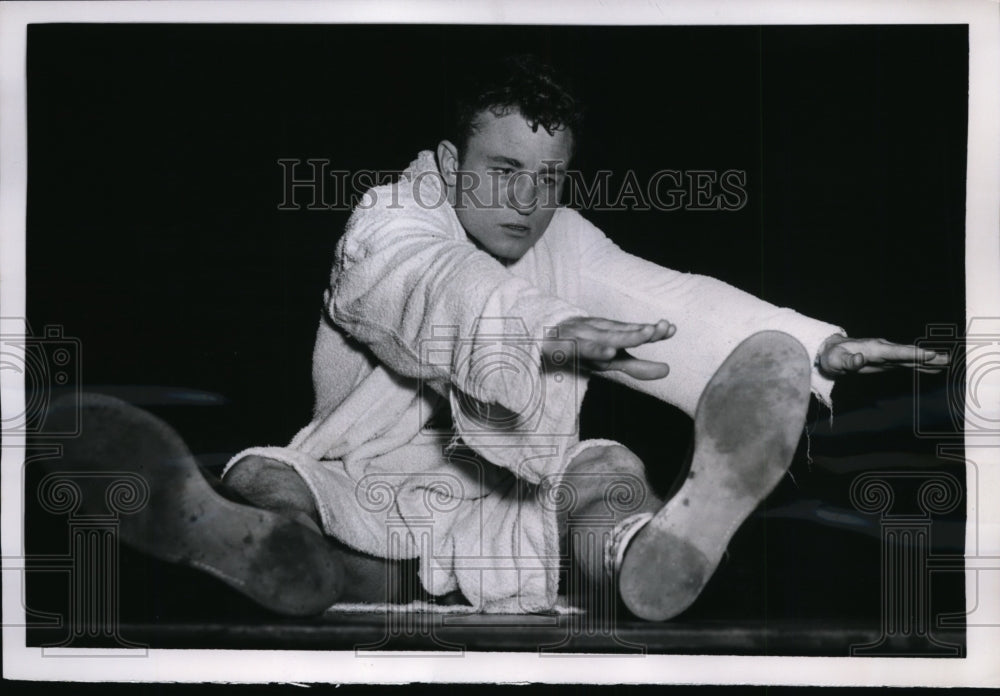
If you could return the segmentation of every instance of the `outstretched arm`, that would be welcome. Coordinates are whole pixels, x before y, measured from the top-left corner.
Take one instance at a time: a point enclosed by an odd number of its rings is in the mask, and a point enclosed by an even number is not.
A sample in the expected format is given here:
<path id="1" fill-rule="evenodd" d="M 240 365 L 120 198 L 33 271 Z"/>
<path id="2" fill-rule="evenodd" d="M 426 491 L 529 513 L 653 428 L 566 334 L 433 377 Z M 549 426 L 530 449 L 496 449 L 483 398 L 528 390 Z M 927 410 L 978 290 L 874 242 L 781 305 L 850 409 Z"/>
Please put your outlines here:
<path id="1" fill-rule="evenodd" d="M 627 352 L 641 360 L 669 365 L 669 375 L 664 378 L 646 379 L 612 367 L 602 375 L 672 404 L 693 416 L 704 387 L 732 350 L 751 334 L 766 330 L 784 331 L 801 342 L 812 359 L 818 357 L 820 345 L 832 335 L 844 333 L 837 326 L 805 317 L 790 309 L 775 306 L 716 279 L 671 270 L 625 252 L 578 214 L 570 213 L 573 232 L 566 237 L 578 245 L 577 257 L 582 267 L 579 295 L 568 298 L 592 315 L 622 322 L 652 322 L 665 319 L 676 326 L 676 333 L 668 339 L 629 347 Z M 825 403 L 829 403 L 833 380 L 816 367 L 813 376 L 813 392 Z"/>
<path id="2" fill-rule="evenodd" d="M 428 209 L 412 206 L 403 213 L 377 208 L 356 212 L 338 246 L 332 282 L 325 299 L 331 320 L 355 339 L 366 345 L 383 364 L 399 376 L 428 380 L 429 384 L 446 383 L 484 403 L 494 403 L 515 411 L 524 403 L 524 393 L 534 388 L 540 363 L 537 347 L 546 327 L 555 326 L 566 319 L 583 315 L 587 311 L 545 293 L 524 279 L 513 275 L 496 260 L 460 238 L 457 220 L 441 209 Z M 510 353 L 511 369 L 481 371 L 478 356 Z M 537 369 L 522 369 L 525 360 Z"/>

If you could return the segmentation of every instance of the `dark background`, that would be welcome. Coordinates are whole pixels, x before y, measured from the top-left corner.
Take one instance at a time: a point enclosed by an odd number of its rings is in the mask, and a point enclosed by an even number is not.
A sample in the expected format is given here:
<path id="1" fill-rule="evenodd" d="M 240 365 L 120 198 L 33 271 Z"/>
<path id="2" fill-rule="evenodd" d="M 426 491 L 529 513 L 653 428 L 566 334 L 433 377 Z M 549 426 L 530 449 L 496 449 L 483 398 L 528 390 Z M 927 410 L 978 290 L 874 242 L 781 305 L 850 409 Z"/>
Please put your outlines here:
<path id="1" fill-rule="evenodd" d="M 507 51 L 532 49 L 573 75 L 590 112 L 574 165 L 585 171 L 634 169 L 641 181 L 660 169 L 744 170 L 748 201 L 740 211 L 584 211 L 623 248 L 670 267 L 715 276 L 773 302 L 843 326 L 850 334 L 912 343 L 925 336 L 928 324 L 964 324 L 964 219 L 968 41 L 966 27 L 574 27 L 34 25 L 28 35 L 27 317 L 35 331 L 53 323 L 80 340 L 79 381 L 85 389 L 120 394 L 170 420 L 210 468 L 249 445 L 283 444 L 310 419 L 310 359 L 322 294 L 347 212 L 309 209 L 278 210 L 283 197 L 281 158 L 328 158 L 332 169 L 398 170 L 445 135 L 450 85 L 458 73 Z M 824 410 L 810 413 L 811 438 L 768 505 L 737 535 L 719 573 L 688 616 L 696 619 L 858 617 L 878 621 L 880 548 L 877 519 L 854 512 L 848 497 L 850 482 L 861 469 L 943 470 L 963 478 L 962 464 L 936 457 L 935 446 L 952 439 L 915 435 L 915 407 L 937 431 L 950 429 L 947 390 L 961 387 L 949 374 L 922 379 L 903 373 L 840 380 L 832 430 Z M 647 398 L 594 379 L 585 404 L 583 435 L 619 438 L 645 459 L 658 486 L 667 488 L 690 441 L 690 424 L 680 413 Z M 935 542 L 942 553 L 962 553 L 961 512 L 935 522 Z M 960 574 L 935 579 L 935 608 L 964 608 Z"/>

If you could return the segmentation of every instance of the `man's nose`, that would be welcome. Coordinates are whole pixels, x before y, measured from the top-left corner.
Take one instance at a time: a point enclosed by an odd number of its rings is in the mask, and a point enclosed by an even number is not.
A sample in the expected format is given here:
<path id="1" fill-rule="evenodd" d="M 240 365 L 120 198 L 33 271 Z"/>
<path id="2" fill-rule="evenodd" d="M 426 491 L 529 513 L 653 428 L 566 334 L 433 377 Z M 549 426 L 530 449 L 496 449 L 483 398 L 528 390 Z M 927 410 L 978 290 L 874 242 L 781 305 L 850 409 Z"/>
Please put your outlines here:
<path id="1" fill-rule="evenodd" d="M 533 172 L 522 171 L 514 174 L 508 184 L 507 191 L 508 204 L 524 216 L 534 212 L 537 206 L 537 178 Z"/>

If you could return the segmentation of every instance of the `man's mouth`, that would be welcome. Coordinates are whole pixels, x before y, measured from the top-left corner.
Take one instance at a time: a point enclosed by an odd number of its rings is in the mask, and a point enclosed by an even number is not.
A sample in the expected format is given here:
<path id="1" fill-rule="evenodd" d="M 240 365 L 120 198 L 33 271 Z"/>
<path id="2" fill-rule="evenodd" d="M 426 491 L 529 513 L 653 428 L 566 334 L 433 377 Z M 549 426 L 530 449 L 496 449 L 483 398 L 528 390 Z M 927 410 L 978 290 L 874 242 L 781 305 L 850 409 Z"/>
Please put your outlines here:
<path id="1" fill-rule="evenodd" d="M 530 232 L 530 228 L 524 225 L 513 223 L 499 225 L 502 227 L 512 233 L 519 236 L 523 236 Z"/>

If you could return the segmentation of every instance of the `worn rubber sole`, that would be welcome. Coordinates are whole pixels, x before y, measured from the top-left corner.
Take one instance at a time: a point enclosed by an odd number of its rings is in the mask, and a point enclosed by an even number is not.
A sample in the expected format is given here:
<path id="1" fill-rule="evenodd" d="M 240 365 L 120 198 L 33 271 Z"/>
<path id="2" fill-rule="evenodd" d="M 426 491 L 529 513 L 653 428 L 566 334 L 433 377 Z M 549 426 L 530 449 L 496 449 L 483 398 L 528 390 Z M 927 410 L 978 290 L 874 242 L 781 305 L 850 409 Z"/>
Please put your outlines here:
<path id="1" fill-rule="evenodd" d="M 228 500 L 214 491 L 179 435 L 155 416 L 113 397 L 84 393 L 79 400 L 59 400 L 52 405 L 46 422 L 57 428 L 63 420 L 70 428 L 77 408 L 83 425 L 80 436 L 65 442 L 63 460 L 48 466 L 51 476 L 66 477 L 81 490 L 81 511 L 87 514 L 109 514 L 108 486 L 115 480 L 142 478 L 148 491 L 148 501 L 134 512 L 118 512 L 119 538 L 122 543 L 162 560 L 195 567 L 219 579 L 266 608 L 283 615 L 306 616 L 322 612 L 337 600 L 343 590 L 344 572 L 338 556 L 323 535 L 281 515 Z"/>
<path id="2" fill-rule="evenodd" d="M 699 401 L 695 416 L 695 449 L 688 476 L 677 492 L 633 539 L 624 556 L 618 578 L 620 595 L 627 608 L 639 618 L 660 622 L 677 616 L 695 601 L 711 577 L 736 530 L 778 483 L 790 464 L 803 429 L 810 392 L 811 364 L 803 345 L 787 334 L 768 330 L 749 337 L 731 353 L 711 379 Z"/>

